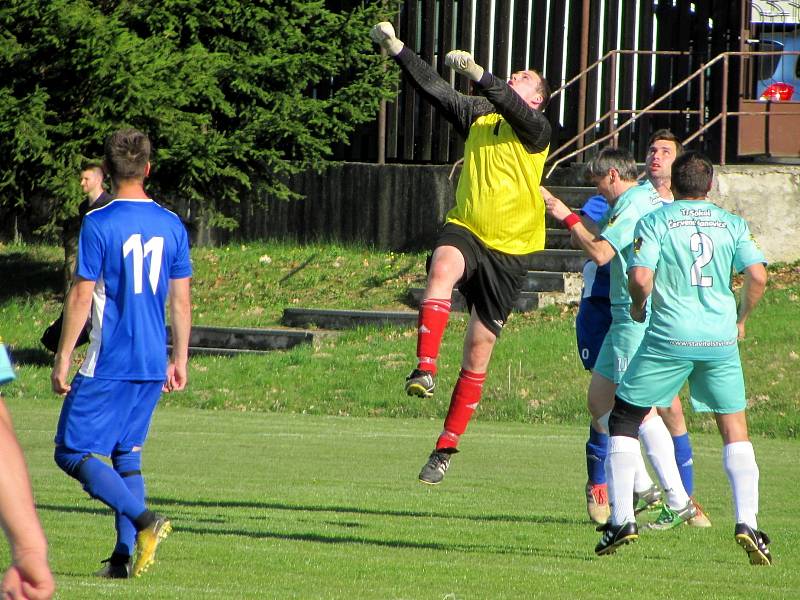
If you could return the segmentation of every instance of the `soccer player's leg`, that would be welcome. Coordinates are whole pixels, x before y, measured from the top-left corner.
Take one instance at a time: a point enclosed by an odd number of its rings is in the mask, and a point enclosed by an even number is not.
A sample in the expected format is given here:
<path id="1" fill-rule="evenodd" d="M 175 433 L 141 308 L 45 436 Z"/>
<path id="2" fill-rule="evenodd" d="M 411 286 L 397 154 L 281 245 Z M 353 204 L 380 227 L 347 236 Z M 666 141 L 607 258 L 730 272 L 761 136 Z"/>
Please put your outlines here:
<path id="1" fill-rule="evenodd" d="M 78 374 L 73 381 L 71 390 L 63 403 L 56 436 L 55 461 L 67 474 L 81 482 L 88 493 L 113 509 L 115 513 L 124 515 L 129 519 L 135 519 L 145 512 L 144 502 L 132 494 L 112 467 L 98 459 L 95 455 L 107 456 L 111 453 L 129 409 L 124 382 L 91 378 Z"/>
<path id="2" fill-rule="evenodd" d="M 433 486 L 441 482 L 449 466 L 451 456 L 458 451 L 457 447 L 461 436 L 466 430 L 468 424 L 480 401 L 487 368 L 497 336 L 483 324 L 473 308 L 464 344 L 463 365 L 454 389 L 442 432 L 437 440 L 435 448 L 419 475 L 419 481 Z"/>
<path id="3" fill-rule="evenodd" d="M 435 376 L 437 372 L 437 361 L 442 339 L 450 314 L 452 290 L 465 272 L 465 258 L 460 249 L 454 245 L 445 243 L 435 249 L 428 266 L 428 279 L 423 299 L 419 309 L 417 328 L 417 366 L 406 379 L 405 390 L 408 395 L 423 397 L 431 397 L 435 388 Z"/>
<path id="4" fill-rule="evenodd" d="M 607 521 L 610 510 L 608 505 L 606 477 L 604 464 L 607 452 L 608 440 L 607 431 L 593 418 L 589 428 L 589 435 L 585 447 L 587 471 L 587 482 L 585 488 L 588 515 L 593 522 L 601 524 Z M 586 370 L 593 371 L 602 344 L 611 323 L 610 307 L 608 299 L 584 298 L 581 302 L 576 320 L 576 340 L 580 358 Z M 610 406 L 601 412 L 610 410 Z"/>
<path id="5" fill-rule="evenodd" d="M 649 527 L 657 529 L 668 529 L 685 522 L 695 514 L 695 509 L 683 487 L 675 460 L 671 436 L 655 409 L 651 409 L 639 429 L 639 434 L 652 465 L 665 492 L 664 502 L 659 515 Z M 627 402 L 641 406 L 656 407 L 669 406 L 673 398 L 691 371 L 692 362 L 672 359 L 649 352 L 647 348 L 639 348 L 631 360 L 616 395 Z"/>
<path id="6" fill-rule="evenodd" d="M 661 416 L 671 435 L 675 458 L 684 488 L 690 497 L 696 512 L 695 516 L 688 521 L 689 526 L 705 528 L 711 527 L 711 522 L 706 512 L 694 496 L 694 483 L 693 452 L 689 435 L 686 426 L 680 397 L 676 395 L 673 399 L 671 406 L 667 408 L 663 407 L 658 409 L 659 416 Z"/>
<path id="7" fill-rule="evenodd" d="M 640 424 L 650 408 L 637 406 L 617 398 L 609 419 L 609 428 L 610 438 L 608 456 L 606 462 L 606 475 L 608 479 L 609 497 L 612 510 L 608 522 L 597 529 L 604 533 L 595 548 L 595 554 L 602 555 L 614 553 L 619 547 L 638 539 L 638 530 L 633 509 L 633 493 L 635 472 L 640 451 L 638 437 Z"/>
<path id="8" fill-rule="evenodd" d="M 162 382 L 138 382 L 135 386 L 136 403 L 128 418 L 117 448 L 123 452 L 124 459 L 120 464 L 120 472 L 128 465 L 133 468 L 123 480 L 131 489 L 132 493 L 141 495 L 144 502 L 144 482 L 141 472 L 136 476 L 136 464 L 140 464 L 140 454 L 146 440 L 153 414 L 161 394 Z M 137 530 L 135 555 L 132 571 L 133 577 L 141 576 L 155 561 L 156 551 L 160 544 L 172 532 L 172 525 L 169 519 L 164 516 L 148 510 L 148 517 L 146 521 L 141 520 L 132 522 Z"/>
<path id="9" fill-rule="evenodd" d="M 771 565 L 773 559 L 768 546 L 772 540 L 758 528 L 757 516 L 759 511 L 759 471 L 752 444 L 749 439 L 745 412 L 746 402 L 744 383 L 738 351 L 728 357 L 715 361 L 697 362 L 695 370 L 689 380 L 692 406 L 700 412 L 713 412 L 723 441 L 723 464 L 733 495 L 736 525 L 734 531 L 735 541 L 745 550 L 751 565 Z"/>
<path id="10" fill-rule="evenodd" d="M 464 432 L 480 401 L 482 390 L 493 348 L 519 296 L 526 273 L 522 258 L 491 251 L 478 243 L 468 231 L 468 243 L 463 245 L 467 271 L 459 288 L 466 300 L 470 311 L 470 318 L 464 342 L 461 371 L 453 393 L 442 433 L 437 440 L 435 448 L 419 475 L 420 482 L 437 485 L 441 481 L 449 465 L 451 456 L 456 452 L 460 437 Z"/>

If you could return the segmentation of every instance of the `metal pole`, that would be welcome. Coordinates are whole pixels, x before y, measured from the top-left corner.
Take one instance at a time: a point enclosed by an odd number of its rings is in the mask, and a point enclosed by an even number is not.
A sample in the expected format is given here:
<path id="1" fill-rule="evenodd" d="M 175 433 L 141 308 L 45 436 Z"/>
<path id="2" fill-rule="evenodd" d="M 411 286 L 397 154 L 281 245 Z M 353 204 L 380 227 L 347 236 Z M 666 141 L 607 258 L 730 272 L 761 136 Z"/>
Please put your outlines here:
<path id="1" fill-rule="evenodd" d="M 580 133 L 578 139 L 578 148 L 583 148 L 584 142 L 584 136 L 583 131 L 585 126 L 586 116 L 586 99 L 587 83 L 586 79 L 587 75 L 589 35 L 590 0 L 583 0 L 581 30 L 580 70 L 581 76 L 579 84 L 578 119 L 578 129 Z M 582 152 L 579 156 L 579 160 L 583 161 L 585 157 Z"/>
<path id="2" fill-rule="evenodd" d="M 725 54 L 723 60 L 723 86 L 722 105 L 721 136 L 721 156 L 720 165 L 724 166 L 726 163 L 727 129 L 727 115 L 728 109 L 727 105 L 728 93 L 728 83 L 729 73 L 728 75 L 729 59 L 728 54 Z"/>
<path id="3" fill-rule="evenodd" d="M 703 68 L 700 73 L 699 78 L 699 123 L 698 125 L 701 130 L 705 123 L 705 64 Z M 701 146 L 704 142 L 704 135 L 700 135 L 700 140 Z"/>
<path id="4" fill-rule="evenodd" d="M 613 139 L 613 143 L 616 147 L 618 143 L 619 134 L 617 130 L 616 98 L 617 76 L 617 53 L 616 51 L 612 53 L 610 66 L 611 74 L 609 92 L 609 111 L 611 115 L 609 125 L 614 132 Z"/>
<path id="5" fill-rule="evenodd" d="M 386 123 L 387 113 L 385 100 L 381 100 L 379 106 L 377 141 L 377 156 L 378 164 L 385 165 L 386 157 Z"/>

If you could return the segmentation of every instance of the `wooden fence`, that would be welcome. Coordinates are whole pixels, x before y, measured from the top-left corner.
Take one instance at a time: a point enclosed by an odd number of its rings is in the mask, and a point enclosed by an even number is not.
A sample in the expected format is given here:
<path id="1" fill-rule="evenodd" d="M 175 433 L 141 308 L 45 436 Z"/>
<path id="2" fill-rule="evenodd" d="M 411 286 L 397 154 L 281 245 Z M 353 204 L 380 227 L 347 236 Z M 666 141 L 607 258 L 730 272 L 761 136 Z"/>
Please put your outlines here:
<path id="1" fill-rule="evenodd" d="M 400 37 L 462 92 L 469 91 L 465 78 L 454 78 L 443 63 L 446 52 L 456 47 L 472 51 L 478 63 L 504 78 L 517 69 L 538 68 L 555 89 L 612 49 L 655 51 L 684 50 L 687 55 L 654 60 L 631 55 L 618 63 L 618 89 L 612 92 L 603 86 L 602 71 L 591 75 L 583 92 L 576 86 L 555 98 L 548 111 L 557 140 L 568 140 L 606 111 L 613 100 L 621 110 L 633 110 L 649 103 L 706 61 L 725 50 L 738 50 L 749 0 L 558 0 L 405 0 L 395 22 Z M 464 147 L 448 125 L 405 81 L 400 84 L 397 101 L 387 104 L 385 154 L 389 162 L 451 163 L 460 158 Z M 642 157 L 644 141 L 657 128 L 668 127 L 684 138 L 698 127 L 683 115 L 657 115 L 647 118 L 620 141 Z M 361 129 L 350 145 L 337 148 L 337 159 L 372 162 L 378 159 L 378 123 Z M 680 109 L 698 102 L 687 94 L 672 96 L 660 109 Z M 708 86 L 706 104 L 711 111 L 721 102 L 719 86 Z M 601 136 L 611 124 L 605 124 L 594 133 Z M 736 80 L 731 82 L 732 100 L 737 90 Z"/>

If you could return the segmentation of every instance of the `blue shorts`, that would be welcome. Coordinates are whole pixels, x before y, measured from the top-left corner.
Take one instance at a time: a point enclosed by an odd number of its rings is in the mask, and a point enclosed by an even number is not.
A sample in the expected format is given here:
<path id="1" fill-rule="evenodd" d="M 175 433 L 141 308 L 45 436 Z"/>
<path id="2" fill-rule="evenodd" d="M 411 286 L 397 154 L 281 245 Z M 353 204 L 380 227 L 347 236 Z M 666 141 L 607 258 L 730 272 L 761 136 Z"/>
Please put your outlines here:
<path id="1" fill-rule="evenodd" d="M 71 384 L 71 389 L 64 401 L 54 442 L 73 451 L 109 456 L 115 450 L 131 450 L 144 444 L 154 410 L 160 397 L 163 385 L 163 381 L 132 381 L 100 379 L 77 374 Z"/>
<path id="2" fill-rule="evenodd" d="M 612 322 L 609 299 L 600 297 L 589 297 L 581 299 L 576 319 L 576 336 L 579 355 L 585 369 L 590 371 L 594 368 L 600 348 Z"/>
<path id="3" fill-rule="evenodd" d="M 638 406 L 668 407 L 684 383 L 688 379 L 693 409 L 699 412 L 711 412 L 719 414 L 729 414 L 743 411 L 746 407 L 744 382 L 738 350 L 729 357 L 711 360 L 694 360 L 680 357 L 666 356 L 653 351 L 644 344 L 631 361 L 617 390 L 617 396 L 629 403 Z"/>

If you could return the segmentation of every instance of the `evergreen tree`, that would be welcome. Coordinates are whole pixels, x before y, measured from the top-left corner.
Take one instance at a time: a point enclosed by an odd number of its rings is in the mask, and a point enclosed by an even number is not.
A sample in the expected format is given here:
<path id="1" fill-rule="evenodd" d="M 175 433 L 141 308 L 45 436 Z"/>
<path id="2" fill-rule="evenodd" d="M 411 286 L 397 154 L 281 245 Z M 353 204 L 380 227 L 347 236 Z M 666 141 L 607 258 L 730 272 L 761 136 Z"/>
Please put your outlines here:
<path id="1" fill-rule="evenodd" d="M 244 194 L 292 196 L 281 180 L 285 175 L 309 168 L 321 168 L 330 157 L 332 144 L 344 142 L 355 126 L 375 118 L 380 98 L 390 97 L 393 74 L 385 70 L 369 42 L 368 29 L 397 3 L 363 2 L 349 10 L 328 10 L 324 1 L 152 0 L 123 1 L 53 0 L 6 0 L 0 7 L 0 131 L 0 205 L 27 212 L 41 198 L 50 202 L 45 231 L 52 231 L 63 218 L 76 213 L 81 197 L 77 174 L 83 159 L 102 156 L 102 142 L 110 132 L 122 126 L 138 127 L 149 134 L 154 146 L 153 172 L 147 188 L 165 203 L 201 211 L 206 224 L 234 227 L 235 221 L 225 217 L 226 207 Z"/>

